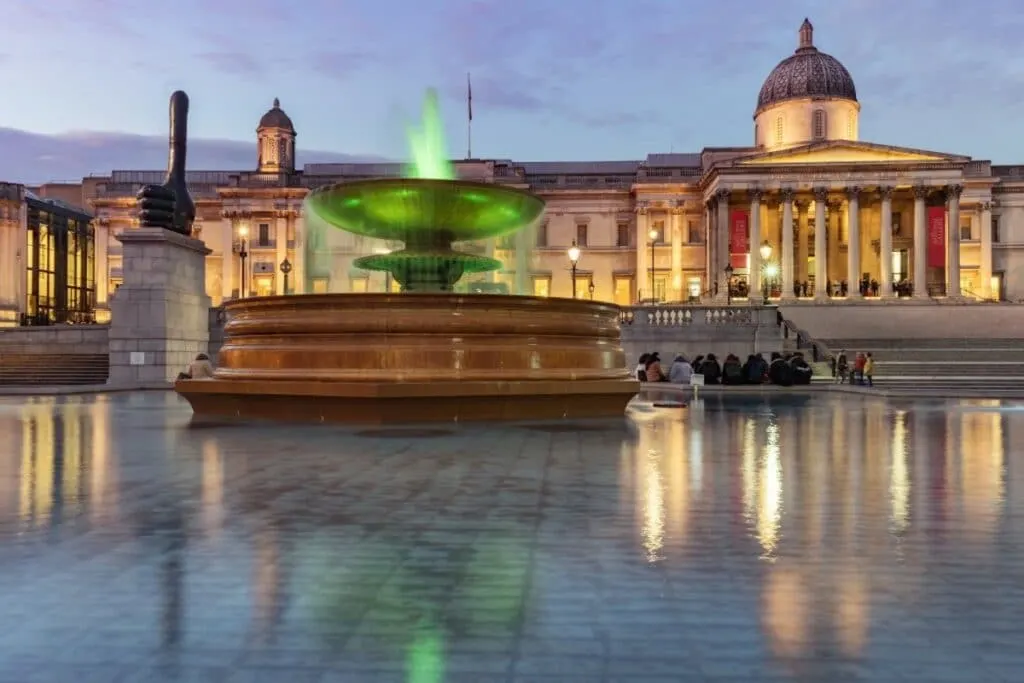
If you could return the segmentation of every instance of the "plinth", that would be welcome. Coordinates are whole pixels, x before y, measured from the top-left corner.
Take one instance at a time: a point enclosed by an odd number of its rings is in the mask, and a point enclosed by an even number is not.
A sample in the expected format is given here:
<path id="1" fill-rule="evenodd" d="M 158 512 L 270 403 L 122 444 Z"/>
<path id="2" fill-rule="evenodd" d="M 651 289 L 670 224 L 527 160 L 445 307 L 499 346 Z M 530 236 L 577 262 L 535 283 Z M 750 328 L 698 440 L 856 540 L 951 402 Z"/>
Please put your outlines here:
<path id="1" fill-rule="evenodd" d="M 177 381 L 176 390 L 189 401 L 197 417 L 233 417 L 377 424 L 444 421 L 521 420 L 622 416 L 628 401 L 638 392 L 639 384 L 629 376 L 620 342 L 618 306 L 588 301 L 490 295 L 421 294 L 406 293 L 281 296 L 237 300 L 225 305 L 228 321 L 214 379 Z"/>

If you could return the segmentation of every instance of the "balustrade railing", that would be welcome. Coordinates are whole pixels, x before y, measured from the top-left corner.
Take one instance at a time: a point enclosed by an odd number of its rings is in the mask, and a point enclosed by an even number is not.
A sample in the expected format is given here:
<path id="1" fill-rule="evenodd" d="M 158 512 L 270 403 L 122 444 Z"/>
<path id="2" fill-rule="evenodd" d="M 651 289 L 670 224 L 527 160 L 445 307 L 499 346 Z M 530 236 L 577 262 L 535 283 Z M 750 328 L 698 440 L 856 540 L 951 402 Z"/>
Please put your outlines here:
<path id="1" fill-rule="evenodd" d="M 620 323 L 624 325 L 663 328 L 682 328 L 694 326 L 741 326 L 770 325 L 775 322 L 775 307 L 676 305 L 663 305 L 661 306 L 632 306 L 622 307 L 620 311 Z"/>

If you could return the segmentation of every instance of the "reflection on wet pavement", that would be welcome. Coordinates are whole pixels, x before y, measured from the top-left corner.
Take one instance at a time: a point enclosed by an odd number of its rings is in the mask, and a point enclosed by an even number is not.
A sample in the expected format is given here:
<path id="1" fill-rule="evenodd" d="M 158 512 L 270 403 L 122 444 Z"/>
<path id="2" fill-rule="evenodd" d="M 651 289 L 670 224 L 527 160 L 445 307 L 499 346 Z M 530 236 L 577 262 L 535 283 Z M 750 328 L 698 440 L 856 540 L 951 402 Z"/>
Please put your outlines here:
<path id="1" fill-rule="evenodd" d="M 327 681 L 431 683 L 774 681 L 1019 681 L 1024 667 L 1024 515 L 1024 476 L 1011 455 L 1024 449 L 1024 409 L 992 402 L 931 403 L 887 402 L 850 397 L 711 399 L 678 409 L 639 414 L 621 424 L 478 426 L 380 433 L 323 426 L 188 427 L 188 407 L 171 394 L 144 393 L 67 399 L 0 400 L 0 615 L 0 683 L 44 681 Z"/>

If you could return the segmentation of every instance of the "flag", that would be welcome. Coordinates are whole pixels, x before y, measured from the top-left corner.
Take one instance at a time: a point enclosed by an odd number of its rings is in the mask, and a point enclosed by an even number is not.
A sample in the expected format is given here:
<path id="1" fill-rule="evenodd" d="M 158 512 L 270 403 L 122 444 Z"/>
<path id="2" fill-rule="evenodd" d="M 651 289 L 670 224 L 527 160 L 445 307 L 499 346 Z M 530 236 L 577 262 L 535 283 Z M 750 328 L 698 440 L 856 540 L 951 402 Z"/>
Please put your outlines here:
<path id="1" fill-rule="evenodd" d="M 471 74 L 467 73 L 467 94 L 468 116 L 468 120 L 472 121 L 473 117 L 472 104 L 472 93 L 471 86 L 470 75 Z"/>

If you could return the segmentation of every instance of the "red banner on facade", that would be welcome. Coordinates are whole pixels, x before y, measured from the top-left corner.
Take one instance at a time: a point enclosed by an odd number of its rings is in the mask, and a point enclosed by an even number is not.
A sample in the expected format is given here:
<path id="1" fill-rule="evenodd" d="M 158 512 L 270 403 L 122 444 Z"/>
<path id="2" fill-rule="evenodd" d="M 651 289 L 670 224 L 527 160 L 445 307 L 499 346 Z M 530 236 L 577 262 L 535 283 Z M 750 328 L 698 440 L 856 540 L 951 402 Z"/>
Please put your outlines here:
<path id="1" fill-rule="evenodd" d="M 945 207 L 939 207 L 928 207 L 927 214 L 928 241 L 927 246 L 927 267 L 946 267 L 946 212 Z"/>
<path id="2" fill-rule="evenodd" d="M 749 252 L 749 215 L 747 211 L 735 210 L 730 213 L 730 261 L 734 269 L 744 269 L 748 266 L 746 257 Z"/>

